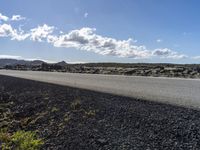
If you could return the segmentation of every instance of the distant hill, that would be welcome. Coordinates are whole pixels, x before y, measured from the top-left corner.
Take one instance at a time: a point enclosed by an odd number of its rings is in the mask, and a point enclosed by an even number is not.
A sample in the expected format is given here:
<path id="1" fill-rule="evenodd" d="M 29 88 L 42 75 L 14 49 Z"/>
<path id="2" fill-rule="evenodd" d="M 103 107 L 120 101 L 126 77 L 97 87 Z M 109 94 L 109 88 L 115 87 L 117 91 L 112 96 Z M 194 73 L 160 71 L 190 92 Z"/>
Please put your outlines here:
<path id="1" fill-rule="evenodd" d="M 29 61 L 25 60 L 10 59 L 0 59 L 0 67 L 3 67 L 7 65 L 12 65 L 10 66 L 15 65 L 22 65 L 31 66 L 42 65 L 40 64 L 44 63 L 44 61 L 38 60 Z"/>
<path id="2" fill-rule="evenodd" d="M 64 61 L 62 61 L 55 64 L 61 66 L 66 66 L 68 64 Z"/>

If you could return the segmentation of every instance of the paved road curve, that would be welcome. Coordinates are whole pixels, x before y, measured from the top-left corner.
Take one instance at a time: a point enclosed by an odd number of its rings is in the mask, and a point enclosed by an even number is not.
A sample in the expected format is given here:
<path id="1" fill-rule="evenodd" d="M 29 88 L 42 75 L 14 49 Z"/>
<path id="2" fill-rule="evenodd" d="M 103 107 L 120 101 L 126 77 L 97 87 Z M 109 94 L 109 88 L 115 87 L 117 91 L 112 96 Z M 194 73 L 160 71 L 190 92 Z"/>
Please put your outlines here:
<path id="1" fill-rule="evenodd" d="M 102 75 L 84 74 L 64 73 L 52 72 L 18 71 L 4 70 L 0 70 L 0 74 L 34 80 L 40 81 L 62 85 L 64 85 L 92 90 L 120 95 L 149 100 L 179 105 L 183 105 L 189 107 L 193 107 L 200 108 L 200 79 L 189 79 L 169 78 L 147 77 L 120 76 L 116 75 Z"/>

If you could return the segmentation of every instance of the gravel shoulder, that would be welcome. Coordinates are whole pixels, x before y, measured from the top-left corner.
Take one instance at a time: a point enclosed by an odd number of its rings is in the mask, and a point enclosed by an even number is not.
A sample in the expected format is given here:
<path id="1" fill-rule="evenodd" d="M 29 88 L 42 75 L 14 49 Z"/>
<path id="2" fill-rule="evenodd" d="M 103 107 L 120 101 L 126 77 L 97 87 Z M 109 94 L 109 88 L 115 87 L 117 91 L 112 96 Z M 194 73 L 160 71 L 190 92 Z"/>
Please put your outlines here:
<path id="1" fill-rule="evenodd" d="M 200 111 L 191 109 L 132 98 L 123 97 L 86 90 L 51 84 L 5 76 L 0 76 L 0 128 L 7 127 L 11 133 L 18 130 L 30 130 L 37 131 L 40 137 L 45 138 L 45 143 L 41 149 L 66 150 L 78 150 L 82 149 L 91 150 L 99 149 L 103 150 L 114 149 L 118 150 L 125 149 L 142 150 L 146 149 L 153 150 L 170 150 L 168 149 L 180 150 L 184 149 L 189 150 L 195 150 L 200 149 Z"/>

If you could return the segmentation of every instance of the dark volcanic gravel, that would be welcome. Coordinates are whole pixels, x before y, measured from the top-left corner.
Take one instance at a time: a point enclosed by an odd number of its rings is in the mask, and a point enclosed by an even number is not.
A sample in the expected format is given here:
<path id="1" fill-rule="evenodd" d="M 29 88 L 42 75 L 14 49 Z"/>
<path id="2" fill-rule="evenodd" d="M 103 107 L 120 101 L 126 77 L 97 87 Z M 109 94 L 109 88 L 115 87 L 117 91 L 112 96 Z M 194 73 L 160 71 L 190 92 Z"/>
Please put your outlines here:
<path id="1" fill-rule="evenodd" d="M 0 128 L 8 127 L 10 133 L 19 130 L 29 130 L 38 131 L 39 136 L 45 139 L 45 143 L 41 149 L 56 150 L 93 150 L 97 149 L 102 150 L 127 150 L 131 149 L 136 150 L 196 150 L 200 149 L 200 111 L 174 106 L 152 102 L 117 96 L 79 89 L 55 85 L 10 77 L 0 76 Z"/>

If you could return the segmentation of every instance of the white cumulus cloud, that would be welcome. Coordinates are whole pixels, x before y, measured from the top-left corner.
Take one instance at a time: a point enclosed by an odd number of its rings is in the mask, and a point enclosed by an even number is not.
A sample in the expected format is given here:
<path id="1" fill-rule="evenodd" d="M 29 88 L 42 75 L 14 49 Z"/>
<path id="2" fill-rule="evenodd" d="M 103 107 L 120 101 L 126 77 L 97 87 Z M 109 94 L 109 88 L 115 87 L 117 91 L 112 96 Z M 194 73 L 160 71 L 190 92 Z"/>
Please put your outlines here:
<path id="1" fill-rule="evenodd" d="M 4 15 L 0 13 L 0 21 L 5 21 L 3 22 L 10 21 L 17 21 L 24 20 L 27 18 L 20 16 L 22 15 L 13 15 L 10 19 L 9 17 Z"/>
<path id="2" fill-rule="evenodd" d="M 98 54 L 104 55 L 108 55 L 121 57 L 138 58 L 147 58 L 151 57 L 156 56 L 163 58 L 181 59 L 186 57 L 186 55 L 178 54 L 178 53 L 166 48 L 162 49 L 156 49 L 152 51 L 147 49 L 146 47 L 142 45 L 140 46 L 134 45 L 134 41 L 131 39 L 123 40 L 119 40 L 112 38 L 102 36 L 95 33 L 96 29 L 92 28 L 82 28 L 78 30 L 73 30 L 66 34 L 65 34 L 58 36 L 49 35 L 47 38 L 47 41 L 57 47 L 74 48 L 82 50 L 94 52 Z"/>
<path id="3" fill-rule="evenodd" d="M 16 21 L 25 20 L 27 18 L 20 16 L 22 15 L 13 15 L 11 19 L 12 21 Z"/>
<path id="4" fill-rule="evenodd" d="M 154 56 L 158 56 L 162 58 L 166 58 L 177 59 L 187 58 L 187 56 L 183 54 L 180 54 L 167 48 L 163 48 L 165 49 L 156 49 L 152 51 L 152 55 Z"/>
<path id="5" fill-rule="evenodd" d="M 13 40 L 17 40 L 20 41 L 25 40 L 28 36 L 29 38 L 29 34 L 24 34 L 24 31 L 22 30 L 18 31 L 15 29 L 13 29 L 11 25 L 7 24 L 3 24 L 1 25 L 0 23 L 0 37 L 10 37 L 12 41 Z"/>
<path id="6" fill-rule="evenodd" d="M 55 47 L 75 48 L 78 49 L 87 51 L 91 51 L 102 55 L 112 55 L 122 57 L 130 57 L 135 58 L 139 57 L 144 58 L 149 57 L 151 53 L 147 51 L 145 46 L 136 46 L 132 45 L 133 41 L 132 39 L 124 40 L 119 40 L 112 38 L 106 37 L 100 36 L 102 35 L 95 34 L 96 29 L 92 28 L 82 28 L 78 30 L 73 30 L 66 34 L 58 36 L 48 36 L 48 42 L 52 43 Z"/>
<path id="7" fill-rule="evenodd" d="M 10 18 L 0 13 L 0 22 L 1 20 L 4 21 L 8 21 L 9 19 Z"/>
<path id="8" fill-rule="evenodd" d="M 175 54 L 172 50 L 166 48 L 164 49 L 155 49 L 152 53 L 153 55 L 160 56 L 172 55 Z"/>
<path id="9" fill-rule="evenodd" d="M 31 29 L 30 32 L 31 30 L 30 35 L 30 39 L 34 41 L 37 41 L 42 42 L 43 39 L 47 38 L 47 36 L 51 34 L 54 30 L 54 27 L 53 26 L 49 26 L 45 24 L 43 26 L 39 26 L 36 28 Z"/>

